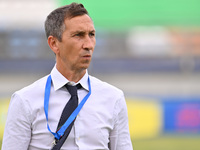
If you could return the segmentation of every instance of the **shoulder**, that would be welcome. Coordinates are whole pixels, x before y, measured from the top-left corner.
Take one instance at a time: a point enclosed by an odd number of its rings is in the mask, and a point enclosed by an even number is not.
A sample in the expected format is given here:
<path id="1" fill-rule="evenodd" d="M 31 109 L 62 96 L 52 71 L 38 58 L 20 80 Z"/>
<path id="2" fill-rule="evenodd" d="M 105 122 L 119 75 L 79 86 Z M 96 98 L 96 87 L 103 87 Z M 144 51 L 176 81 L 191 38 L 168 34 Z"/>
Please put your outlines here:
<path id="1" fill-rule="evenodd" d="M 18 95 L 19 97 L 28 98 L 34 97 L 39 94 L 39 95 L 44 93 L 45 85 L 46 85 L 46 81 L 48 76 L 44 76 L 46 77 L 43 77 L 39 79 L 31 84 L 15 92 L 13 95 Z"/>
<path id="2" fill-rule="evenodd" d="M 102 92 L 105 93 L 110 93 L 114 96 L 115 95 L 119 97 L 120 96 L 124 96 L 123 91 L 120 89 L 108 83 L 97 78 L 93 76 L 90 76 L 91 84 L 92 88 L 96 91 Z"/>

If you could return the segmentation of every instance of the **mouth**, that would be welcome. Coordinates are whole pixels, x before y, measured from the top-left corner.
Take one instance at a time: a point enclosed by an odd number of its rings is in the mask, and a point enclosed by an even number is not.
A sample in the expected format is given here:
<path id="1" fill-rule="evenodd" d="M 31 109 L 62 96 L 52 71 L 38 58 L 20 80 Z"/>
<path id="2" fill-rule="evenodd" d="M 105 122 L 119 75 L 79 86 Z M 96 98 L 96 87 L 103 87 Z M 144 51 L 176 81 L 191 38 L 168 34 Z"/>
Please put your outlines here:
<path id="1" fill-rule="evenodd" d="M 89 54 L 85 55 L 84 54 L 83 58 L 91 58 L 91 55 Z"/>

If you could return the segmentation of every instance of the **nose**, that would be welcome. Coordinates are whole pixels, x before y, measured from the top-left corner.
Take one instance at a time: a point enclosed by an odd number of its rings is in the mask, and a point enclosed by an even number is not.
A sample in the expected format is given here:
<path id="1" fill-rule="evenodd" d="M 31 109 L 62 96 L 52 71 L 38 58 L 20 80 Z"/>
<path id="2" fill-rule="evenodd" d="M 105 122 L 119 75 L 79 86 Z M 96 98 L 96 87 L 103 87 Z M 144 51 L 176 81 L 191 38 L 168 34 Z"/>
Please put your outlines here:
<path id="1" fill-rule="evenodd" d="M 86 50 L 93 50 L 95 45 L 96 41 L 94 37 L 86 36 L 83 44 L 83 48 Z"/>

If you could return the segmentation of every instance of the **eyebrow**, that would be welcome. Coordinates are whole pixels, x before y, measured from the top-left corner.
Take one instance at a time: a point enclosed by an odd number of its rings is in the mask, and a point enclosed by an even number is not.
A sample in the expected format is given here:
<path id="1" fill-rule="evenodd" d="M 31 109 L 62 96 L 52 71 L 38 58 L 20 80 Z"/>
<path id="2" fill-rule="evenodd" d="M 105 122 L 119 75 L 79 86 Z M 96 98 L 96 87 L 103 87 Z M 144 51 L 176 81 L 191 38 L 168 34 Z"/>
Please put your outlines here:
<path id="1" fill-rule="evenodd" d="M 89 31 L 92 32 L 96 32 L 96 30 L 91 30 L 93 31 Z"/>
<path id="2" fill-rule="evenodd" d="M 86 33 L 86 32 L 82 30 L 78 30 L 73 32 L 73 30 L 71 34 L 82 33 Z M 93 32 L 97 32 L 95 30 L 91 30 L 90 32 L 89 30 L 89 33 Z"/>

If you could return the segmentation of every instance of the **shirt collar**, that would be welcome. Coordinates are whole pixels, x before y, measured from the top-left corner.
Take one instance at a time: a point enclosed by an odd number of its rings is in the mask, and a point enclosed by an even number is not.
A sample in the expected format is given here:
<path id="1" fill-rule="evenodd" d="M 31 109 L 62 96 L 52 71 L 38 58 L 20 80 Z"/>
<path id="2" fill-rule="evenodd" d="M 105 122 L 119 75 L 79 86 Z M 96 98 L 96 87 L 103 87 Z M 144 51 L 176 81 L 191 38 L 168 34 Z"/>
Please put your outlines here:
<path id="1" fill-rule="evenodd" d="M 71 82 L 67 79 L 57 70 L 56 65 L 55 65 L 51 72 L 52 81 L 54 88 L 55 91 L 63 87 L 66 83 Z M 80 83 L 84 89 L 87 89 L 85 90 L 89 91 L 88 82 L 88 76 L 89 76 L 87 71 L 87 69 L 85 74 L 76 84 Z"/>

